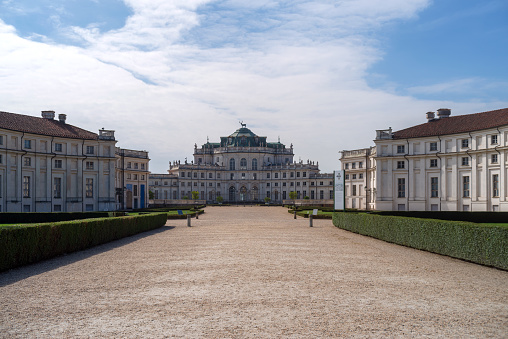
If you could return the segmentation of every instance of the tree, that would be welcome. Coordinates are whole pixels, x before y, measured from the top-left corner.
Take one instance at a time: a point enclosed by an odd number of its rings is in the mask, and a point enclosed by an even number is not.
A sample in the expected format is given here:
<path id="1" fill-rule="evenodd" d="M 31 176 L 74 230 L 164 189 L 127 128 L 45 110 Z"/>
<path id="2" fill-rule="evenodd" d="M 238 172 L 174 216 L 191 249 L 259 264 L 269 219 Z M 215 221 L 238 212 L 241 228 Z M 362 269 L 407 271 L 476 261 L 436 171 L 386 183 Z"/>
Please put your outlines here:
<path id="1" fill-rule="evenodd" d="M 271 199 L 270 197 L 265 197 L 264 199 L 265 203 L 269 204 L 268 203 L 272 200 Z"/>
<path id="2" fill-rule="evenodd" d="M 148 191 L 149 199 L 154 199 L 154 193 L 150 190 Z"/>
<path id="3" fill-rule="evenodd" d="M 197 191 L 193 191 L 191 192 L 192 198 L 192 200 L 198 200 L 199 198 L 199 192 Z"/>
<path id="4" fill-rule="evenodd" d="M 310 199 L 309 196 L 305 196 L 304 198 L 305 200 L 309 200 Z"/>
<path id="5" fill-rule="evenodd" d="M 216 200 L 219 204 L 222 204 L 223 200 L 223 197 L 222 196 L 218 196 L 217 195 Z"/>
<path id="6" fill-rule="evenodd" d="M 289 194 L 289 198 L 294 201 L 297 197 L 297 193 L 295 191 L 291 191 Z"/>

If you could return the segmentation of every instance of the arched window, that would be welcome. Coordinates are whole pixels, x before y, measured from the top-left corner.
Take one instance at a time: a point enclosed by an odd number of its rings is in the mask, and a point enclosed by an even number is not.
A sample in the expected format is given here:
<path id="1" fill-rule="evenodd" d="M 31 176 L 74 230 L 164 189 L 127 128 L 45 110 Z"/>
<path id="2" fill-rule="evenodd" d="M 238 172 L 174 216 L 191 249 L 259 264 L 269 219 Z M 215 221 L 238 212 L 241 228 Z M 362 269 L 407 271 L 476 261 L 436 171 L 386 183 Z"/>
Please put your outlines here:
<path id="1" fill-rule="evenodd" d="M 235 195 L 236 191 L 234 186 L 231 186 L 229 189 L 229 200 L 230 202 L 234 202 L 236 199 L 235 200 Z"/>
<path id="2" fill-rule="evenodd" d="M 244 158 L 243 157 L 240 161 L 240 167 L 242 168 L 246 168 L 247 166 L 247 160 Z"/>
<path id="3" fill-rule="evenodd" d="M 230 160 L 230 170 L 235 170 L 235 160 L 236 159 L 232 158 Z"/>
<path id="4" fill-rule="evenodd" d="M 258 163 L 257 159 L 253 159 L 252 162 L 252 170 L 257 170 L 257 167 Z"/>
<path id="5" fill-rule="evenodd" d="M 245 186 L 242 186 L 240 190 L 240 201 L 245 201 L 247 197 L 247 190 Z"/>
<path id="6" fill-rule="evenodd" d="M 251 200 L 253 201 L 257 201 L 259 198 L 259 192 L 257 187 L 255 185 L 251 190 Z"/>

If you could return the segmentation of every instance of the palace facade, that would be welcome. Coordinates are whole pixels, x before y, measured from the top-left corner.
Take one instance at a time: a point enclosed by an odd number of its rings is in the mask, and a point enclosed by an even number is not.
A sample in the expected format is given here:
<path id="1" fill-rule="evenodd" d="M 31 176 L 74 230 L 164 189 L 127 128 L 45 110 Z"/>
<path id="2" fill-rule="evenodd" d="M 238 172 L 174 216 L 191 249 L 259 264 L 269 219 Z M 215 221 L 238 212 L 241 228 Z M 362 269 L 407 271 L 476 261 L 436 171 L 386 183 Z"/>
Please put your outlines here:
<path id="1" fill-rule="evenodd" d="M 115 140 L 114 131 L 101 129 L 98 134 L 90 132 L 66 123 L 66 115 L 61 113 L 55 121 L 55 111 L 42 111 L 42 118 L 5 112 L 0 112 L 0 212 L 63 212 L 86 211 L 110 211 L 116 209 L 115 198 Z"/>
<path id="2" fill-rule="evenodd" d="M 228 136 L 220 138 L 220 142 L 212 143 L 208 142 L 199 147 L 195 144 L 193 158 L 190 163 L 186 161 L 182 163 L 176 161 L 171 163 L 167 174 L 150 174 L 149 186 L 154 195 L 153 203 L 157 205 L 182 203 L 192 198 L 192 191 L 198 192 L 201 202 L 216 203 L 219 196 L 227 203 L 255 203 L 264 202 L 265 196 L 275 203 L 282 203 L 289 198 L 289 194 L 292 190 L 297 193 L 297 198 L 302 200 L 307 198 L 315 203 L 331 204 L 333 197 L 333 174 L 321 174 L 317 163 L 311 161 L 303 162 L 294 162 L 293 144 L 288 148 L 280 142 L 268 142 L 266 137 L 256 135 L 243 124 L 241 128 Z"/>
<path id="3" fill-rule="evenodd" d="M 377 131 L 374 147 L 364 149 L 342 152 L 341 165 L 346 174 L 346 207 L 351 208 L 386 210 L 443 211 L 508 211 L 508 188 L 507 184 L 508 166 L 508 109 L 502 109 L 452 117 L 450 109 L 438 109 L 436 115 L 434 111 L 426 113 L 427 122 L 398 131 L 393 132 L 391 128 Z"/>

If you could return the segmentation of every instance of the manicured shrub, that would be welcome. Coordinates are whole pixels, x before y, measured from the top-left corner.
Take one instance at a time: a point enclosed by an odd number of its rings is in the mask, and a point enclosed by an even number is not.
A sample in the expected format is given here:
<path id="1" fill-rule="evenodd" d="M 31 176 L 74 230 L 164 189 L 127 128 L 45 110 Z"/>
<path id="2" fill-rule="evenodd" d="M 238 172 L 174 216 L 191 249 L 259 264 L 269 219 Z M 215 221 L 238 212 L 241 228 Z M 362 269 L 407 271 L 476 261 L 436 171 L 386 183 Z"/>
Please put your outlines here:
<path id="1" fill-rule="evenodd" d="M 502 226 L 483 225 L 469 222 L 428 219 L 378 215 L 369 213 L 348 213 L 338 212 L 333 215 L 333 224 L 340 228 L 386 241 L 414 248 L 428 251 L 503 269 L 508 270 L 508 227 Z"/>
<path id="2" fill-rule="evenodd" d="M 0 224 L 16 224 L 37 223 L 41 223 L 65 221 L 94 218 L 102 218 L 122 216 L 126 213 L 123 212 L 114 211 L 110 212 L 26 212 L 22 213 L 16 212 L 6 212 L 0 213 Z"/>
<path id="3" fill-rule="evenodd" d="M 0 271 L 54 257 L 65 253 L 69 253 L 81 250 L 111 241 L 161 227 L 166 223 L 167 217 L 165 213 L 113 218 L 101 218 L 25 225 L 21 226 L 0 227 Z"/>

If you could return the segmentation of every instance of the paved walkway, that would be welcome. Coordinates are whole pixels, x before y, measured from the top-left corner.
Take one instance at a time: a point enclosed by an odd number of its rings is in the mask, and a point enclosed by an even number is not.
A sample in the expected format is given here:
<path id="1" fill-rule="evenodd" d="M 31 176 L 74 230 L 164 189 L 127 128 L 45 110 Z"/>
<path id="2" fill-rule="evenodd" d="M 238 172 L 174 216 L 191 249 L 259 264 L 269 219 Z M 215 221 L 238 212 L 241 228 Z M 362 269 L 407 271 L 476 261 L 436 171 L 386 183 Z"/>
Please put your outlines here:
<path id="1" fill-rule="evenodd" d="M 281 337 L 304 338 L 347 337 L 508 337 L 508 272 L 382 242 L 334 228 L 329 220 L 316 220 L 313 228 L 308 227 L 308 219 L 295 219 L 281 207 L 207 207 L 205 213 L 188 228 L 185 220 L 169 221 L 165 228 L 44 262 L 0 274 L 0 337 L 195 337 L 218 338 L 230 337 L 267 338 Z"/>

